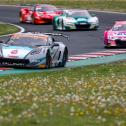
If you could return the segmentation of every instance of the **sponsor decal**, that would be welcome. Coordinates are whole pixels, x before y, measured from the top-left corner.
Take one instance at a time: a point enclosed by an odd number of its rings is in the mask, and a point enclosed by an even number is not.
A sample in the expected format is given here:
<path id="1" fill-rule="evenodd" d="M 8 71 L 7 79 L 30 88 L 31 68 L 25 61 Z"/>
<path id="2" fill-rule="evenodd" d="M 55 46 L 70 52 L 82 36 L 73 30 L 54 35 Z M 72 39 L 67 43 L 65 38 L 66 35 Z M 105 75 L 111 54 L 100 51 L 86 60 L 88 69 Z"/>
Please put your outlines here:
<path id="1" fill-rule="evenodd" d="M 18 55 L 18 50 L 11 50 L 10 54 L 7 56 L 10 58 L 18 58 L 17 53 Z"/>
<path id="2" fill-rule="evenodd" d="M 18 52 L 18 50 L 13 50 L 12 49 L 11 54 L 17 54 Z"/>
<path id="3" fill-rule="evenodd" d="M 17 56 L 8 55 L 9 58 L 14 58 L 14 59 L 19 57 Z"/>
<path id="4" fill-rule="evenodd" d="M 122 36 L 126 36 L 126 32 L 117 32 L 119 33 L 114 33 L 115 35 Z"/>

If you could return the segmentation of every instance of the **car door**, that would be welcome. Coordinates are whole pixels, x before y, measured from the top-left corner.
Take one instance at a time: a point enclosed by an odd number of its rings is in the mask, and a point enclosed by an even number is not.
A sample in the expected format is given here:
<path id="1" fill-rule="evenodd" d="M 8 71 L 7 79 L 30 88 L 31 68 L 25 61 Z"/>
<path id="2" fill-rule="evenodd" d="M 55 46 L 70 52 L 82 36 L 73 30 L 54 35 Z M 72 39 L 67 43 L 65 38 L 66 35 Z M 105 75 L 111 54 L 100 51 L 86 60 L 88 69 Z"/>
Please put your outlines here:
<path id="1" fill-rule="evenodd" d="M 51 56 L 53 61 L 57 61 L 59 57 L 59 52 L 60 54 L 59 49 L 59 44 L 53 41 L 55 40 L 51 37 L 50 38 L 49 36 L 48 41 L 50 45 Z"/>
<path id="2" fill-rule="evenodd" d="M 62 31 L 64 24 L 63 26 L 64 22 L 64 18 L 66 18 L 64 16 L 60 16 L 59 19 L 59 26 L 58 24 L 59 29 L 61 29 Z"/>

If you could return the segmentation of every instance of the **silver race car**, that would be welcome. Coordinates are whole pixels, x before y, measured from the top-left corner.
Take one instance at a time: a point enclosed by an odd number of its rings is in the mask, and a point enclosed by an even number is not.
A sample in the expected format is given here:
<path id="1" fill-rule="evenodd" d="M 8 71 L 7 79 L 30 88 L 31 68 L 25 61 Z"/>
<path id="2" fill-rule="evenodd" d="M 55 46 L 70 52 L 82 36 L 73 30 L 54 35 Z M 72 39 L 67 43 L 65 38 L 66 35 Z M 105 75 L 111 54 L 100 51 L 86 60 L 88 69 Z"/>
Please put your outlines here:
<path id="1" fill-rule="evenodd" d="M 48 33 L 34 33 L 28 32 L 26 33 L 17 33 L 11 36 L 9 40 L 6 42 L 1 42 L 0 45 L 0 66 L 18 67 L 35 68 L 43 68 L 60 67 L 64 67 L 68 59 L 68 50 L 67 46 L 62 43 L 63 42 L 58 42 L 56 41 L 54 36 L 62 36 L 68 38 L 68 36 L 60 34 Z"/>

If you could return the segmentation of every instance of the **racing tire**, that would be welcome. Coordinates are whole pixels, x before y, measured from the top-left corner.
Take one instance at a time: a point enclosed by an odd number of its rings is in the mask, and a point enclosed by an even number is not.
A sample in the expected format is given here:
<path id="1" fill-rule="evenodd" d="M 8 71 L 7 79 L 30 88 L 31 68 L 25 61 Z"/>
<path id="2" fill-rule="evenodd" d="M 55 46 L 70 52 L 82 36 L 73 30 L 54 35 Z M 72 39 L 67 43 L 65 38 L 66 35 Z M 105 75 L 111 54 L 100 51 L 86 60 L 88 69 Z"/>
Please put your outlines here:
<path id="1" fill-rule="evenodd" d="M 32 16 L 32 20 L 31 23 L 34 24 L 35 24 L 34 18 Z"/>
<path id="2" fill-rule="evenodd" d="M 19 16 L 19 21 L 20 23 L 24 23 L 22 17 L 21 12 Z"/>
<path id="3" fill-rule="evenodd" d="M 46 68 L 51 68 L 52 59 L 49 51 L 47 51 L 46 58 Z"/>
<path id="4" fill-rule="evenodd" d="M 62 30 L 66 30 L 64 28 L 64 23 L 62 19 L 61 24 Z"/>
<path id="5" fill-rule="evenodd" d="M 32 17 L 32 21 L 31 22 L 32 24 L 36 24 L 35 21 L 35 19 L 33 15 Z"/>
<path id="6" fill-rule="evenodd" d="M 110 47 L 106 46 L 103 47 L 106 49 L 110 49 Z"/>
<path id="7" fill-rule="evenodd" d="M 55 23 L 54 19 L 52 23 L 53 25 L 53 30 L 56 30 L 57 29 Z"/>
<path id="8" fill-rule="evenodd" d="M 111 48 L 110 44 L 108 44 L 104 46 L 104 48 L 109 49 Z"/>
<path id="9" fill-rule="evenodd" d="M 62 62 L 59 63 L 59 67 L 64 67 L 65 66 L 67 61 L 68 61 L 68 49 L 66 47 L 63 53 L 63 55 Z"/>
<path id="10" fill-rule="evenodd" d="M 99 26 L 94 26 L 96 27 L 92 30 L 98 30 Z"/>

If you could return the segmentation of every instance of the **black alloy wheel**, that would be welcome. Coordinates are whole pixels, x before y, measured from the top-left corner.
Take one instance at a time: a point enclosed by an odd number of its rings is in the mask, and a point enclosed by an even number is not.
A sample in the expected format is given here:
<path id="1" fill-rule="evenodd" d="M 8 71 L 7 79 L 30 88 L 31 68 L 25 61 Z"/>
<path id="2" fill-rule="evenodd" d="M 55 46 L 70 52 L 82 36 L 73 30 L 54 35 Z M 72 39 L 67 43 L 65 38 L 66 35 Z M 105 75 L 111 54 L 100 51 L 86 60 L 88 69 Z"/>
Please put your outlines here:
<path id="1" fill-rule="evenodd" d="M 46 68 L 51 68 L 52 58 L 51 59 L 50 51 L 47 51 L 46 58 Z"/>

